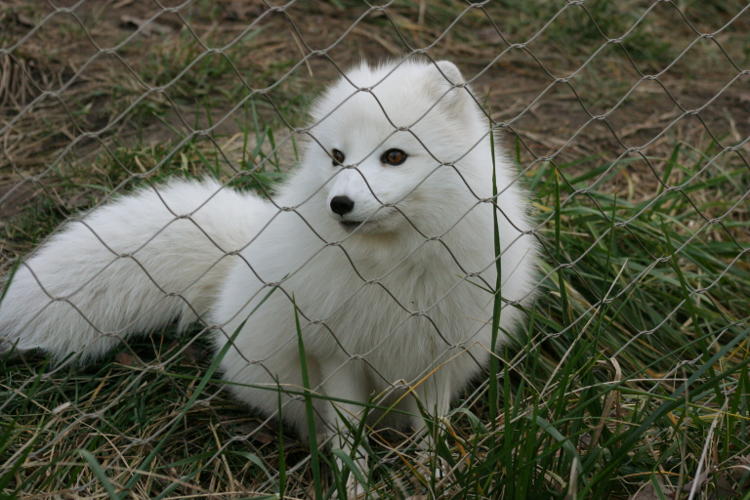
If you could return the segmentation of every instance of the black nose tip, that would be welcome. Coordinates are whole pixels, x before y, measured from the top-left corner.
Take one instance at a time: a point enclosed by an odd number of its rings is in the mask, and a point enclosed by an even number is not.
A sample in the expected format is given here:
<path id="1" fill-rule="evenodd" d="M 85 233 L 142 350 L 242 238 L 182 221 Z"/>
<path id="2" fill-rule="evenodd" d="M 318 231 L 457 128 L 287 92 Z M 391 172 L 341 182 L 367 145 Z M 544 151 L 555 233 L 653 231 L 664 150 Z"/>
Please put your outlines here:
<path id="1" fill-rule="evenodd" d="M 343 215 L 347 213 L 351 212 L 354 206 L 354 201 L 347 196 L 336 196 L 331 199 L 330 203 L 330 207 L 333 212 L 339 215 Z"/>

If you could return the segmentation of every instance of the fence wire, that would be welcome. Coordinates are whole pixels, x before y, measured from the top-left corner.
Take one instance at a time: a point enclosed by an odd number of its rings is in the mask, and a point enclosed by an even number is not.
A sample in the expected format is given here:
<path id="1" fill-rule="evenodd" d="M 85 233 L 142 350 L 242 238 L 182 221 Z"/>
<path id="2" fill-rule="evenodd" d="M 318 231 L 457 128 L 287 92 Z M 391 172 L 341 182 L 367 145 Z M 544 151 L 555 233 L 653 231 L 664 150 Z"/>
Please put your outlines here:
<path id="1" fill-rule="evenodd" d="M 315 127 L 363 91 L 377 98 L 377 86 L 356 88 L 324 117 L 304 118 L 313 98 L 361 59 L 393 62 L 453 60 L 461 69 L 469 92 L 518 169 L 511 182 L 529 188 L 533 212 L 531 232 L 541 250 L 540 270 L 530 293 L 539 299 L 529 308 L 519 341 L 501 353 L 501 385 L 512 374 L 534 386 L 528 365 L 543 350 L 550 366 L 537 390 L 537 399 L 554 398 L 569 355 L 595 329 L 605 339 L 589 347 L 601 360 L 606 382 L 587 381 L 567 395 L 575 400 L 592 384 L 614 384 L 653 393 L 685 382 L 707 358 L 692 351 L 658 353 L 665 330 L 711 331 L 708 346 L 721 353 L 724 345 L 747 349 L 746 341 L 732 344 L 747 327 L 745 285 L 737 285 L 735 298 L 723 304 L 715 295 L 748 273 L 748 222 L 750 111 L 747 32 L 750 4 L 654 0 L 621 5 L 591 1 L 543 2 L 307 2 L 92 1 L 0 4 L 0 57 L 2 272 L 9 275 L 16 263 L 33 275 L 50 300 L 38 313 L 61 301 L 76 309 L 74 296 L 123 259 L 131 260 L 167 298 L 177 297 L 199 320 L 186 339 L 175 342 L 168 335 L 125 340 L 99 387 L 78 399 L 74 385 L 98 373 L 27 357 L 6 361 L 0 411 L 5 422 L 27 418 L 38 423 L 6 451 L 0 470 L 23 491 L 57 461 L 87 467 L 68 447 L 65 440 L 102 438 L 97 459 L 117 485 L 135 496 L 275 493 L 284 479 L 297 497 L 310 496 L 311 457 L 301 446 L 291 447 L 292 460 L 280 467 L 276 413 L 247 416 L 248 410 L 227 396 L 207 360 L 206 334 L 226 327 L 212 322 L 186 292 L 229 259 L 237 259 L 280 218 L 294 212 L 321 243 L 302 264 L 284 269 L 282 280 L 269 281 L 246 260 L 247 268 L 264 286 L 243 304 L 243 308 L 274 288 L 292 303 L 305 303 L 285 286 L 333 247 L 343 252 L 360 281 L 351 290 L 352 298 L 375 285 L 405 314 L 381 343 L 362 353 L 349 352 L 330 322 L 348 306 L 346 302 L 326 314 L 298 306 L 299 319 L 323 329 L 337 342 L 345 361 L 360 360 L 386 385 L 397 384 L 367 359 L 374 350 L 402 335 L 405 325 L 416 318 L 453 349 L 469 353 L 478 333 L 493 321 L 486 316 L 462 343 L 449 340 L 433 317 L 457 289 L 497 264 L 490 260 L 482 270 L 468 269 L 444 237 L 476 208 L 492 201 L 477 195 L 470 209 L 440 235 L 424 234 L 396 204 L 380 204 L 397 212 L 424 241 L 377 277 L 360 270 L 340 240 L 331 241 L 305 218 L 303 207 L 341 173 L 336 171 L 299 205 L 287 206 L 275 202 L 274 187 L 299 162 L 299 144 L 323 145 Z M 51 293 L 24 258 L 62 222 L 86 226 L 112 258 L 66 297 Z M 185 220 L 218 251 L 218 258 L 182 290 L 172 290 L 153 276 L 137 253 Z M 87 215 L 139 187 L 159 196 L 173 219 L 143 238 L 139 248 L 124 254 L 89 224 Z M 238 248 L 227 248 L 202 226 L 196 214 L 234 188 L 250 189 L 271 201 L 276 211 L 253 238 Z M 460 279 L 430 306 L 418 309 L 388 289 L 403 263 L 432 243 L 441 246 L 460 272 Z M 215 191 L 186 214 L 171 207 L 162 197 L 162 186 L 172 176 L 219 179 Z M 168 408 L 135 409 L 132 427 L 120 427 L 118 409 L 156 380 L 188 395 Z M 374 433 L 380 463 L 397 464 L 414 444 L 407 431 L 391 430 L 397 436 Z M 190 417 L 206 427 L 199 430 L 215 440 L 193 475 L 179 473 L 178 457 L 202 454 L 187 438 Z M 484 376 L 463 393 L 457 406 L 482 414 L 490 381 Z M 90 472 L 71 482 L 67 495 L 88 496 L 108 489 L 93 465 Z M 692 270 L 692 257 L 719 241 L 710 269 Z M 37 400 L 40 380 L 54 388 L 30 417 L 20 400 Z M 381 491 L 411 491 L 409 472 L 400 471 Z M 634 252 L 632 260 L 601 257 L 602 250 L 621 243 Z M 501 428 L 530 417 L 530 405 L 498 418 Z M 173 460 L 155 470 L 145 458 L 167 447 Z M 435 161 L 434 171 L 456 167 L 432 153 L 409 126 L 405 128 Z M 637 302 L 643 316 L 621 319 L 618 311 Z M 119 336 L 122 332 L 104 331 L 77 309 L 89 326 L 103 336 Z M 240 466 L 226 458 L 238 449 L 250 449 Z M 590 260 L 602 258 L 605 275 L 593 276 Z M 266 360 L 241 353 L 246 364 L 265 367 Z M 473 444 L 478 448 L 493 447 L 491 432 Z M 110 377 L 119 377 L 114 395 L 103 388 Z M 709 467 L 704 453 L 690 478 Z M 711 307 L 711 324 L 694 310 Z M 486 139 L 486 134 L 459 156 L 468 155 Z M 584 439 L 597 442 L 605 424 Z M 520 307 L 524 298 L 504 301 L 507 307 Z M 225 476 L 221 481 L 200 477 L 200 472 Z M 665 311 L 647 302 L 661 296 Z M 437 107 L 451 86 L 421 117 Z M 357 163 L 348 166 L 368 181 Z M 690 495 L 704 487 L 695 479 Z M 595 280 L 600 294 L 585 286 Z M 127 482 L 142 475 L 146 484 Z M 462 469 L 460 460 L 446 477 Z"/>

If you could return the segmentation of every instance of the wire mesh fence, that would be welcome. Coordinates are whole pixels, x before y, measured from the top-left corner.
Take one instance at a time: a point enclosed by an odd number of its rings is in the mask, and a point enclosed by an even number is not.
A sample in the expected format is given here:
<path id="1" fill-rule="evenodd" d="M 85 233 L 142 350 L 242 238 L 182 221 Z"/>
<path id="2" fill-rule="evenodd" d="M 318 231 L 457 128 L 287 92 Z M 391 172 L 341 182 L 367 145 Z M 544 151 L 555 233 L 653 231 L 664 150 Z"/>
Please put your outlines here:
<path id="1" fill-rule="evenodd" d="M 31 347 L 67 321 L 81 334 L 77 351 L 98 361 L 81 367 L 63 335 L 45 345 L 62 364 L 34 351 L 3 353 L 0 392 L 0 485 L 9 495 L 79 497 L 317 497 L 352 494 L 342 467 L 373 496 L 633 498 L 716 498 L 749 492 L 748 361 L 750 138 L 750 4 L 742 2 L 606 1 L 290 2 L 285 1 L 0 2 L 0 230 L 2 275 L 35 284 L 34 294 L 14 296 L 12 286 L 5 287 L 0 336 Z M 252 331 L 284 329 L 276 350 L 241 341 L 248 321 Z M 366 399 L 339 397 L 336 387 L 358 381 L 362 372 L 369 383 Z M 216 276 L 248 286 L 242 297 L 215 289 Z M 29 258 L 36 247 L 65 250 L 47 265 Z M 67 242 L 53 236 L 62 222 L 81 231 Z M 427 447 L 413 432 L 424 416 L 431 436 Z M 9 323 L 8 303 L 25 312 L 23 325 Z M 346 428 L 349 446 L 324 428 L 332 423 Z M 355 449 L 351 458 L 316 444 L 319 436 L 331 448 Z M 295 354 L 293 368 L 275 357 L 281 349 Z M 535 258 L 537 273 L 513 272 Z M 361 60 L 391 65 L 358 71 Z M 473 109 L 468 125 L 459 117 L 461 106 Z M 253 322 L 263 307 L 279 314 Z M 360 425 L 360 416 L 392 408 Z M 363 216 L 348 205 L 376 207 Z M 295 373 L 294 384 L 278 379 L 282 373 Z M 182 319 L 164 327 L 158 316 Z M 465 165 L 481 163 L 481 177 Z"/>

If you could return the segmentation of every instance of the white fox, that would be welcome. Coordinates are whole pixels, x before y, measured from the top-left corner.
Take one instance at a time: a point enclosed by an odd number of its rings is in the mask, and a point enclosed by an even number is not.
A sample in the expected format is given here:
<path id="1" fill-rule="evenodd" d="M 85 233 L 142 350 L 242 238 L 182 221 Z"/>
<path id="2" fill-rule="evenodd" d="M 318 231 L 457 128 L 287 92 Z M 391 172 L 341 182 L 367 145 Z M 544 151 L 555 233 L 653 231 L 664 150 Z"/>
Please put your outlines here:
<path id="1" fill-rule="evenodd" d="M 508 158 L 491 146 L 489 122 L 472 97 L 458 68 L 452 63 L 409 60 L 372 67 L 364 64 L 350 70 L 315 102 L 300 167 L 267 199 L 228 188 L 215 181 L 176 180 L 122 197 L 66 225 L 18 268 L 0 306 L 0 342 L 22 349 L 41 348 L 59 360 L 77 352 L 84 361 L 99 357 L 130 335 L 153 331 L 177 320 L 181 329 L 199 318 L 214 329 L 217 352 L 230 342 L 220 366 L 234 396 L 269 415 L 278 411 L 279 386 L 298 394 L 304 391 L 297 336 L 304 340 L 310 388 L 326 397 L 314 401 L 319 439 L 339 438 L 337 445 L 346 446 L 346 420 L 357 418 L 374 394 L 390 394 L 412 416 L 402 418 L 417 429 L 424 428 L 417 400 L 432 414 L 447 415 L 451 400 L 489 363 L 496 268 L 493 213 L 493 162 L 496 170 L 502 305 L 500 343 L 520 317 L 522 307 L 533 295 L 537 248 L 527 215 L 528 199 Z M 308 429 L 303 399 L 284 393 L 282 417 L 305 437 Z"/>

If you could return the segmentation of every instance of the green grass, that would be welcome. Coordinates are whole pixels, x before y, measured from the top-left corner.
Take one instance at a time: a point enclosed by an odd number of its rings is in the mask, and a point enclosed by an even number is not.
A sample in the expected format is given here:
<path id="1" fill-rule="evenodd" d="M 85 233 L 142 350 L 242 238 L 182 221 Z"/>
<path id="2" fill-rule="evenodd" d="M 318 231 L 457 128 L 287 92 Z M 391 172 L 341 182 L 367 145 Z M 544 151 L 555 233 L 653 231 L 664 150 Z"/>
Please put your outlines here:
<path id="1" fill-rule="evenodd" d="M 537 298 L 511 344 L 502 347 L 485 375 L 460 396 L 448 420 L 431 423 L 435 446 L 424 458 L 403 431 L 351 429 L 369 455 L 371 468 L 367 475 L 339 450 L 309 449 L 293 433 L 227 397 L 215 369 L 218 362 L 199 327 L 179 338 L 169 329 L 138 339 L 100 363 L 83 369 L 51 366 L 43 356 L 0 357 L 0 498 L 52 495 L 115 498 L 255 497 L 330 498 L 343 492 L 350 474 L 386 499 L 423 494 L 433 498 L 639 498 L 689 498 L 750 498 L 750 374 L 750 312 L 750 176 L 746 143 L 735 152 L 724 149 L 738 140 L 731 135 L 697 133 L 686 125 L 642 153 L 617 158 L 623 149 L 613 141 L 589 154 L 566 154 L 544 162 L 521 139 L 510 145 L 533 197 L 543 257 Z M 190 34 L 141 40 L 121 50 L 143 82 L 167 87 L 132 107 L 121 125 L 96 141 L 48 163 L 70 141 L 61 131 L 71 115 L 77 119 L 73 135 L 102 126 L 141 96 L 144 88 L 127 73 L 97 73 L 98 85 L 77 87 L 66 97 L 69 113 L 49 105 L 18 126 L 28 142 L 39 145 L 13 154 L 31 164 L 3 157 L 13 176 L 39 178 L 26 183 L 42 192 L 19 202 L 19 210 L 0 224 L 1 269 L 7 269 L 66 218 L 121 193 L 174 176 L 213 176 L 237 188 L 271 191 L 299 155 L 285 124 L 299 125 L 323 78 L 317 72 L 313 82 L 302 66 L 266 95 L 254 95 L 236 76 L 235 67 L 254 89 L 271 85 L 294 66 L 299 48 L 260 60 L 255 55 L 275 33 L 273 26 L 253 31 L 223 54 L 205 56 Z M 669 4 L 658 5 L 619 45 L 610 44 L 572 80 L 582 102 L 613 105 L 632 85 L 637 71 L 660 71 L 692 36 Z M 619 36 L 639 20 L 649 2 L 636 2 L 634 7 L 598 1 L 568 6 L 528 48 L 548 67 L 562 75 L 579 65 L 609 38 Z M 509 0 L 488 4 L 485 10 L 512 43 L 527 40 L 567 3 Z M 473 8 L 454 28 L 439 57 L 469 58 L 465 64 L 478 71 L 504 46 L 480 37 L 487 15 Z M 412 43 L 430 40 L 412 25 L 417 16 L 413 3 L 394 2 L 391 21 L 379 16 L 362 24 L 394 40 L 393 22 Z M 688 20 L 715 28 L 743 6 L 741 2 L 683 2 Z M 684 63 L 695 68 L 681 77 L 706 80 L 700 70 L 730 67 L 709 43 L 686 54 Z M 429 2 L 424 21 L 427 30 L 447 27 L 465 4 L 447 1 Z M 741 27 L 719 37 L 736 64 L 747 65 L 750 49 Z M 71 75 L 71 69 L 24 47 L 18 56 L 42 73 Z M 524 63 L 517 50 L 509 53 L 502 72 L 527 78 L 533 69 L 544 84 L 549 79 L 537 66 Z M 214 2 L 195 2 L 187 18 L 213 26 L 224 21 Z M 189 133 L 209 126 L 243 98 L 245 103 L 229 118 L 231 134 L 218 129 L 208 137 Z M 348 25 L 347 9 L 360 2 L 334 1 L 327 26 Z M 62 46 L 51 28 L 40 33 L 41 44 Z M 205 38 L 212 47 L 226 43 L 232 36 L 211 32 Z M 440 463 L 447 473 L 437 478 L 423 462 Z M 635 123 L 652 112 L 641 110 L 630 118 Z M 65 36 L 80 36 L 81 29 L 68 26 Z M 561 123 L 566 139 L 577 127 Z M 564 110 L 581 112 L 575 99 Z"/>
<path id="2" fill-rule="evenodd" d="M 456 404 L 449 421 L 436 424 L 436 448 L 431 452 L 452 472 L 439 480 L 413 462 L 417 453 L 396 433 L 376 434 L 367 446 L 371 456 L 370 487 L 383 493 L 426 489 L 439 498 L 527 498 L 531 497 L 624 498 L 646 483 L 659 486 L 665 496 L 691 483 L 700 464 L 708 473 L 698 487 L 705 495 L 720 488 L 747 491 L 750 478 L 741 466 L 750 446 L 747 298 L 750 294 L 747 204 L 731 208 L 750 187 L 748 168 L 722 157 L 710 167 L 712 175 L 697 174 L 718 151 L 713 146 L 700 151 L 681 145 L 661 161 L 665 178 L 682 190 L 661 189 L 639 202 L 621 199 L 595 187 L 625 168 L 629 162 L 596 165 L 577 176 L 564 174 L 580 165 L 541 164 L 526 173 L 537 199 L 545 259 L 539 297 L 515 343 L 498 354 L 496 393 L 501 405 L 494 411 L 492 377 L 479 382 Z M 282 488 L 291 496 L 304 496 L 311 486 L 325 498 L 343 486 L 334 476 L 331 453 L 320 450 L 321 474 L 307 461 L 308 453 L 293 435 L 278 435 L 273 426 L 259 427 L 261 419 L 224 396 L 207 360 L 201 341 L 189 347 L 200 354 L 184 355 L 182 342 L 156 334 L 134 345 L 135 355 L 120 355 L 86 370 L 52 369 L 42 358 L 2 360 L 2 424 L 0 484 L 8 494 L 83 488 L 82 492 L 114 491 L 117 497 L 190 494 L 241 487 L 272 494 Z M 697 211 L 716 221 L 707 224 Z"/>

